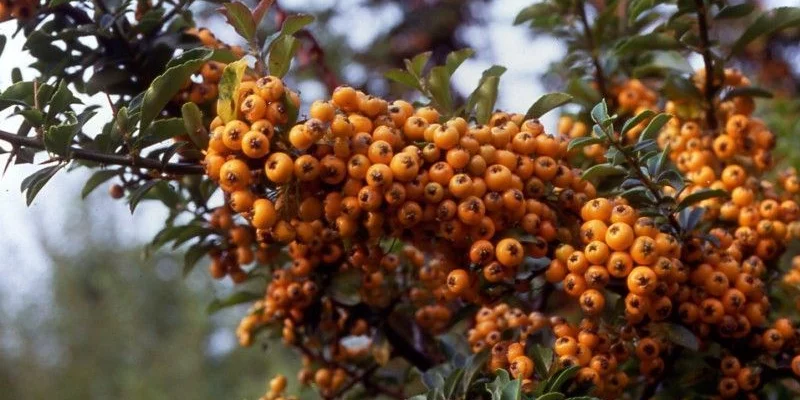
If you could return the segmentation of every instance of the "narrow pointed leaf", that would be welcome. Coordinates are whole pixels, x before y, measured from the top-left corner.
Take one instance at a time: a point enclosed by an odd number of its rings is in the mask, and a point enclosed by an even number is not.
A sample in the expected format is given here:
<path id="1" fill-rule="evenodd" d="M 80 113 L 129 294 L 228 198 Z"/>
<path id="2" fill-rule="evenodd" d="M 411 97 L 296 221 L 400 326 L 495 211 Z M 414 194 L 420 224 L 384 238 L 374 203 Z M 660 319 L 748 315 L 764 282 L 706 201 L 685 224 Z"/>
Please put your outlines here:
<path id="1" fill-rule="evenodd" d="M 537 119 L 539 118 L 548 112 L 556 108 L 564 105 L 572 101 L 573 97 L 566 93 L 557 92 L 544 95 L 535 101 L 533 105 L 528 110 L 525 116 L 525 119 Z"/>

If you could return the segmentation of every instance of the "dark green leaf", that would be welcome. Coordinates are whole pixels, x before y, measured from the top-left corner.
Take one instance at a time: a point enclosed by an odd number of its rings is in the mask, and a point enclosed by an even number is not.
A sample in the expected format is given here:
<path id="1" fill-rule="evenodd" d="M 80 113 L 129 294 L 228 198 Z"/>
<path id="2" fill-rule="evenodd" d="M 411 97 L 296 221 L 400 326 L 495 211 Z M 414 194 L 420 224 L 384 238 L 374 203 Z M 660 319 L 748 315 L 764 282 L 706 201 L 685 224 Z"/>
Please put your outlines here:
<path id="1" fill-rule="evenodd" d="M 428 51 L 417 55 L 411 60 L 406 60 L 406 66 L 407 70 L 417 77 L 421 77 L 425 66 L 428 62 L 433 52 Z"/>
<path id="2" fill-rule="evenodd" d="M 612 176 L 621 176 L 627 174 L 628 170 L 624 168 L 618 166 L 614 166 L 607 164 L 599 164 L 591 167 L 585 170 L 582 175 L 582 179 L 587 180 L 593 180 L 597 178 L 602 178 Z"/>
<path id="3" fill-rule="evenodd" d="M 449 75 L 452 76 L 457 69 L 465 60 L 469 58 L 474 54 L 474 50 L 469 48 L 464 48 L 452 52 L 447 55 L 445 63 L 445 66 Z"/>
<path id="4" fill-rule="evenodd" d="M 533 20 L 554 15 L 554 13 L 558 11 L 556 7 L 549 2 L 540 2 L 524 8 L 517 14 L 513 22 L 514 25 L 518 25 Z"/>
<path id="5" fill-rule="evenodd" d="M 650 110 L 646 110 L 627 120 L 624 124 L 621 131 L 623 135 L 644 121 L 645 121 L 652 117 L 655 113 Z"/>
<path id="6" fill-rule="evenodd" d="M 754 3 L 745 2 L 741 4 L 731 5 L 724 6 L 713 18 L 717 20 L 730 19 L 741 18 L 747 16 L 755 10 L 756 6 Z"/>
<path id="7" fill-rule="evenodd" d="M 0 55 L 2 55 L 4 49 L 7 41 L 7 39 L 5 35 L 0 35 Z"/>
<path id="8" fill-rule="evenodd" d="M 398 69 L 391 69 L 384 74 L 385 78 L 396 82 L 413 89 L 420 90 L 422 89 L 420 85 L 419 80 L 413 75 L 409 72 L 404 70 Z"/>
<path id="9" fill-rule="evenodd" d="M 667 114 L 658 114 L 653 118 L 642 132 L 639 138 L 639 143 L 647 140 L 656 140 L 660 131 L 663 127 L 672 117 L 671 115 Z"/>
<path id="10" fill-rule="evenodd" d="M 461 368 L 458 368 L 449 375 L 445 381 L 442 389 L 443 389 L 444 396 L 448 399 L 455 398 L 459 389 L 458 383 L 459 383 L 463 376 L 465 371 Z"/>
<path id="11" fill-rule="evenodd" d="M 270 74 L 279 77 L 283 77 L 288 71 L 295 53 L 299 47 L 299 43 L 296 38 L 290 35 L 281 34 L 271 43 L 268 61 Z"/>
<path id="12" fill-rule="evenodd" d="M 287 91 L 285 91 L 283 97 L 283 103 L 285 107 L 287 117 L 287 121 L 286 126 L 290 127 L 294 125 L 296 122 L 299 114 L 299 110 L 297 105 L 295 105 L 291 97 Z"/>
<path id="13" fill-rule="evenodd" d="M 568 94 L 560 92 L 557 92 L 544 95 L 535 101 L 533 105 L 528 110 L 525 116 L 525 119 L 537 118 L 537 119 L 553 109 L 559 107 L 572 101 L 573 97 Z"/>
<path id="14" fill-rule="evenodd" d="M 586 137 L 579 137 L 571 139 L 568 144 L 568 152 L 576 149 L 580 149 L 589 145 L 602 144 L 605 142 L 602 138 L 588 136 Z"/>
<path id="15" fill-rule="evenodd" d="M 44 168 L 35 172 L 26 178 L 21 183 L 21 191 L 25 192 L 26 196 L 26 203 L 28 206 L 32 203 L 36 196 L 45 185 L 62 167 L 61 165 L 57 165 Z"/>
<path id="16" fill-rule="evenodd" d="M 67 121 L 59 125 L 50 126 L 45 133 L 44 138 L 44 144 L 46 149 L 52 153 L 65 158 L 69 156 L 71 146 L 73 139 L 79 130 L 79 123 L 74 113 L 70 112 L 67 117 Z"/>
<path id="17" fill-rule="evenodd" d="M 359 288 L 361 284 L 361 276 L 360 272 L 354 269 L 351 269 L 346 272 L 336 274 L 333 279 L 330 289 L 333 299 L 346 305 L 357 305 L 361 300 L 359 292 Z"/>
<path id="18" fill-rule="evenodd" d="M 490 76 L 484 80 L 477 90 L 477 96 L 475 100 L 475 115 L 476 121 L 480 124 L 486 124 L 491 116 L 497 99 L 499 82 L 499 76 Z"/>
<path id="19" fill-rule="evenodd" d="M 32 107 L 34 102 L 34 98 L 33 91 L 34 87 L 33 82 L 18 82 L 6 88 L 0 95 L 0 111 L 12 106 L 17 105 Z"/>
<path id="20" fill-rule="evenodd" d="M 65 4 L 73 0 L 50 0 L 48 4 L 49 6 L 49 7 L 53 8 L 58 6 L 62 4 Z"/>
<path id="21" fill-rule="evenodd" d="M 502 394 L 503 390 L 511 381 L 508 371 L 504 369 L 499 369 L 495 371 L 495 379 L 491 382 L 486 385 L 486 390 L 491 396 L 492 400 L 499 400 L 502 398 Z"/>
<path id="22" fill-rule="evenodd" d="M 536 398 L 536 400 L 562 400 L 566 398 L 564 394 L 556 392 L 552 392 L 543 395 Z"/>
<path id="23" fill-rule="evenodd" d="M 770 91 L 759 87 L 749 86 L 746 87 L 740 87 L 734 88 L 730 90 L 721 97 L 723 101 L 731 99 L 738 96 L 752 97 L 771 98 L 774 96 Z"/>
<path id="24" fill-rule="evenodd" d="M 462 383 L 461 393 L 468 393 L 472 385 L 476 378 L 483 370 L 489 356 L 489 352 L 485 350 L 479 353 L 471 355 L 468 359 L 465 367 L 465 371 L 463 376 Z"/>
<path id="25" fill-rule="evenodd" d="M 450 89 L 450 75 L 447 68 L 444 66 L 438 66 L 431 69 L 428 82 L 432 99 L 440 109 L 446 113 L 450 113 L 452 106 L 452 101 Z"/>
<path id="26" fill-rule="evenodd" d="M 631 37 L 626 39 L 619 44 L 616 50 L 619 55 L 636 54 L 647 51 L 662 50 L 670 50 L 679 49 L 683 46 L 673 37 L 662 33 L 650 33 Z"/>
<path id="27" fill-rule="evenodd" d="M 197 105 L 191 102 L 187 102 L 182 107 L 182 116 L 185 129 L 192 143 L 199 149 L 206 149 L 208 144 L 209 136 L 203 122 L 203 116 L 202 112 Z"/>
<path id="28" fill-rule="evenodd" d="M 96 172 L 88 179 L 81 192 L 81 197 L 85 198 L 94 190 L 100 185 L 105 182 L 119 175 L 119 170 L 102 170 Z"/>
<path id="29" fill-rule="evenodd" d="M 677 205 L 676 212 L 679 212 L 684 209 L 690 206 L 707 199 L 724 197 L 728 197 L 728 192 L 724 190 L 718 189 L 701 189 L 687 196 Z"/>
<path id="30" fill-rule="evenodd" d="M 678 100 L 687 100 L 698 101 L 704 97 L 692 80 L 676 74 L 671 74 L 666 80 L 662 89 L 664 93 L 668 98 Z"/>
<path id="31" fill-rule="evenodd" d="M 135 209 L 138 204 L 144 197 L 159 181 L 157 180 L 150 180 L 141 185 L 130 193 L 129 200 L 129 207 L 132 214 L 135 210 Z"/>
<path id="32" fill-rule="evenodd" d="M 546 390 L 552 392 L 560 392 L 563 386 L 570 380 L 574 378 L 577 374 L 581 367 L 577 366 L 572 366 L 561 371 L 555 376 L 551 383 Z"/>
<path id="33" fill-rule="evenodd" d="M 759 37 L 779 31 L 789 27 L 800 25 L 800 8 L 794 7 L 780 7 L 763 12 L 753 23 L 748 26 L 736 42 L 732 46 L 730 56 L 734 55 L 739 53 L 751 42 Z"/>
<path id="34" fill-rule="evenodd" d="M 503 387 L 500 400 L 521 400 L 521 380 L 515 379 L 510 382 Z"/>
<path id="35" fill-rule="evenodd" d="M 237 33 L 249 42 L 254 39 L 256 31 L 256 25 L 251 12 L 247 6 L 240 2 L 225 2 L 219 10 L 226 18 L 228 24 L 234 28 Z"/>
<path id="36" fill-rule="evenodd" d="M 247 292 L 243 291 L 241 292 L 237 292 L 223 299 L 215 299 L 208 305 L 206 311 L 208 314 L 212 314 L 222 309 L 244 303 L 249 303 L 264 297 L 262 293 Z"/>
<path id="37" fill-rule="evenodd" d="M 183 277 L 186 277 L 193 269 L 197 262 L 201 259 L 210 251 L 212 247 L 207 245 L 201 244 L 195 244 L 188 249 L 184 257 Z"/>
<path id="38" fill-rule="evenodd" d="M 135 143 L 135 147 L 140 148 L 145 148 L 172 138 L 178 136 L 187 134 L 183 118 L 169 118 L 167 119 L 161 119 L 154 122 L 145 130 L 138 135 Z"/>
<path id="39" fill-rule="evenodd" d="M 666 328 L 667 338 L 672 342 L 679 345 L 694 351 L 698 351 L 700 345 L 699 340 L 695 334 L 682 325 L 673 323 L 667 323 Z"/>
<path id="40" fill-rule="evenodd" d="M 312 15 L 304 14 L 294 14 L 287 17 L 284 21 L 281 28 L 281 32 L 287 35 L 293 35 L 314 21 L 314 17 Z"/>
<path id="41" fill-rule="evenodd" d="M 531 348 L 529 353 L 533 362 L 534 362 L 535 372 L 543 379 L 548 376 L 548 370 L 547 363 L 544 356 L 542 347 L 536 342 Z"/>
<path id="42" fill-rule="evenodd" d="M 209 61 L 215 61 L 226 64 L 239 60 L 229 49 L 210 49 L 203 47 L 199 47 L 184 52 L 169 61 L 166 68 L 168 69 L 185 63 L 194 60 L 202 59 Z"/>
<path id="43" fill-rule="evenodd" d="M 140 127 L 141 130 L 146 130 L 163 109 L 191 76 L 207 61 L 207 57 L 194 60 L 191 60 L 179 65 L 168 69 L 161 75 L 154 79 L 150 86 L 144 94 L 141 112 Z"/>

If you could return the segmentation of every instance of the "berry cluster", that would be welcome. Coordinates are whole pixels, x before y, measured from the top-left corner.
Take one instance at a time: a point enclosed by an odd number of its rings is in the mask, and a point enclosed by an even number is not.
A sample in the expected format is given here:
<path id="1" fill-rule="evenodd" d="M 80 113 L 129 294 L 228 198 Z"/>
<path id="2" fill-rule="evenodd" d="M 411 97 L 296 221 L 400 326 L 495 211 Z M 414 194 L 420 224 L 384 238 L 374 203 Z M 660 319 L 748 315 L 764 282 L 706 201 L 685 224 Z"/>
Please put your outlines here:
<path id="1" fill-rule="evenodd" d="M 216 100 L 218 95 L 218 84 L 222 76 L 226 64 L 214 61 L 208 61 L 200 68 L 194 78 L 186 81 L 181 89 L 175 96 L 173 100 L 176 104 L 183 104 L 188 101 L 198 104 L 206 104 Z M 203 46 L 210 49 L 225 49 L 230 50 L 235 57 L 240 58 L 245 55 L 245 50 L 239 46 L 230 46 L 217 39 L 213 33 L 207 28 L 192 28 L 186 31 L 187 34 L 197 37 Z"/>

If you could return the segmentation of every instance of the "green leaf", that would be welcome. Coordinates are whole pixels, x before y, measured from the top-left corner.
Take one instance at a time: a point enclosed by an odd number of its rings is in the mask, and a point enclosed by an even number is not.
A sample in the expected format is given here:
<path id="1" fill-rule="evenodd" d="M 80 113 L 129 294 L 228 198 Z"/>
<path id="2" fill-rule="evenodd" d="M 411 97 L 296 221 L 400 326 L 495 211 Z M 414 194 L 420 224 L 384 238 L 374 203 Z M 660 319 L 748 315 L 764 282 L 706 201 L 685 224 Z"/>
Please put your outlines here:
<path id="1" fill-rule="evenodd" d="M 573 366 L 562 370 L 556 374 L 551 384 L 547 387 L 546 391 L 555 392 L 560 392 L 563 386 L 570 380 L 574 378 L 577 374 L 581 367 L 577 366 Z"/>
<path id="2" fill-rule="evenodd" d="M 638 35 L 625 39 L 617 46 L 616 51 L 618 54 L 623 55 L 636 54 L 647 51 L 662 50 L 672 50 L 679 49 L 683 46 L 674 37 L 661 33 L 649 33 L 651 34 Z"/>
<path id="3" fill-rule="evenodd" d="M 238 107 L 238 99 L 236 95 L 243 76 L 248 65 L 244 59 L 236 62 L 228 64 L 223 71 L 222 77 L 219 84 L 219 92 L 217 104 L 217 113 L 224 123 L 226 123 L 236 118 Z"/>
<path id="4" fill-rule="evenodd" d="M 288 91 L 284 91 L 283 99 L 282 100 L 286 111 L 287 117 L 287 122 L 284 126 L 289 127 L 295 125 L 299 114 L 299 110 L 297 105 L 295 105 Z"/>
<path id="5" fill-rule="evenodd" d="M 477 88 L 477 97 L 475 103 L 475 116 L 478 123 L 483 124 L 488 123 L 494 109 L 498 94 L 499 78 L 498 76 L 490 76 Z"/>
<path id="6" fill-rule="evenodd" d="M 157 180 L 150 180 L 141 185 L 130 193 L 129 200 L 129 208 L 132 214 L 133 213 L 138 204 L 145 196 L 159 181 Z"/>
<path id="7" fill-rule="evenodd" d="M 684 209 L 690 206 L 707 199 L 725 197 L 729 195 L 727 191 L 720 189 L 701 189 L 685 197 L 677 206 L 675 212 L 679 212 Z"/>
<path id="8" fill-rule="evenodd" d="M 536 400 L 562 400 L 566 398 L 564 394 L 556 392 L 552 392 L 543 395 L 536 398 Z"/>
<path id="9" fill-rule="evenodd" d="M 7 41 L 7 39 L 5 35 L 0 35 L 0 55 L 2 55 L 4 49 Z"/>
<path id="10" fill-rule="evenodd" d="M 37 195 L 46 184 L 62 167 L 61 165 L 57 165 L 44 168 L 35 172 L 24 179 L 21 183 L 21 191 L 25 193 L 26 203 L 29 207 Z"/>
<path id="11" fill-rule="evenodd" d="M 49 6 L 49 7 L 53 8 L 63 4 L 65 4 L 73 0 L 50 0 L 48 4 Z"/>
<path id="12" fill-rule="evenodd" d="M 644 121 L 650 119 L 655 113 L 650 110 L 646 110 L 627 120 L 624 124 L 621 131 L 623 135 Z"/>
<path id="13" fill-rule="evenodd" d="M 337 273 L 333 278 L 330 289 L 331 293 L 330 294 L 333 299 L 346 305 L 355 305 L 361 302 L 361 298 L 359 288 L 361 284 L 361 273 L 354 268 L 343 273 Z"/>
<path id="14" fill-rule="evenodd" d="M 660 131 L 663 127 L 672 117 L 671 115 L 662 113 L 657 115 L 653 118 L 642 132 L 639 138 L 639 142 L 643 142 L 649 140 L 656 140 Z"/>
<path id="15" fill-rule="evenodd" d="M 597 124 L 603 126 L 610 118 L 608 111 L 607 104 L 604 98 L 602 101 L 592 108 L 591 113 L 592 120 Z"/>
<path id="16" fill-rule="evenodd" d="M 288 71 L 295 53 L 299 47 L 299 43 L 297 39 L 290 35 L 281 34 L 271 44 L 268 58 L 268 62 L 270 74 L 279 77 L 283 77 Z"/>
<path id="17" fill-rule="evenodd" d="M 790 27 L 800 25 L 800 8 L 794 7 L 781 7 L 763 12 L 753 23 L 748 26 L 736 42 L 732 46 L 730 56 L 740 53 L 751 42 L 761 36 L 767 35 Z"/>
<path id="18" fill-rule="evenodd" d="M 461 368 L 457 368 L 449 375 L 445 381 L 442 389 L 446 399 L 455 398 L 456 395 L 459 388 L 458 384 L 462 378 L 465 371 Z"/>
<path id="19" fill-rule="evenodd" d="M 34 87 L 33 82 L 18 82 L 6 88 L 0 95 L 0 111 L 12 106 L 17 105 L 28 107 L 33 107 L 34 99 L 33 91 Z"/>
<path id="20" fill-rule="evenodd" d="M 431 69 L 428 79 L 428 84 L 432 98 L 432 99 L 441 110 L 446 113 L 450 113 L 452 106 L 452 101 L 450 89 L 450 75 L 446 66 L 438 66 Z"/>
<path id="21" fill-rule="evenodd" d="M 515 379 L 505 385 L 502 390 L 500 400 L 521 400 L 521 380 Z"/>
<path id="22" fill-rule="evenodd" d="M 406 66 L 407 70 L 416 76 L 421 78 L 422 73 L 433 52 L 429 51 L 428 52 L 424 52 L 417 55 L 411 60 L 406 60 Z"/>
<path id="23" fill-rule="evenodd" d="M 768 98 L 772 98 L 773 94 L 769 91 L 765 89 L 759 87 L 751 86 L 745 87 L 737 87 L 730 90 L 721 97 L 723 101 L 731 99 L 738 96 L 753 97 Z"/>
<path id="24" fill-rule="evenodd" d="M 727 5 L 723 7 L 713 18 L 717 20 L 732 19 L 741 18 L 749 15 L 755 10 L 756 6 L 755 4 L 747 2 L 743 3 L 734 5 Z"/>
<path id="25" fill-rule="evenodd" d="M 83 187 L 81 193 L 81 197 L 84 199 L 93 191 L 100 185 L 109 180 L 117 176 L 121 173 L 117 170 L 101 170 L 94 173 L 87 181 Z"/>
<path id="26" fill-rule="evenodd" d="M 192 143 L 199 149 L 206 149 L 208 144 L 209 136 L 203 121 L 203 113 L 195 103 L 187 102 L 182 107 L 182 116 L 185 129 Z"/>
<path id="27" fill-rule="evenodd" d="M 73 139 L 79 130 L 79 123 L 74 113 L 70 112 L 67 116 L 67 121 L 59 125 L 50 126 L 44 134 L 44 144 L 46 149 L 50 152 L 59 156 L 66 158 L 69 156 L 71 146 Z"/>
<path id="28" fill-rule="evenodd" d="M 471 355 L 467 360 L 463 377 L 461 381 L 462 386 L 461 393 L 468 393 L 477 376 L 482 372 L 489 357 L 489 350 L 484 350 L 479 353 Z"/>
<path id="29" fill-rule="evenodd" d="M 211 56 L 210 55 L 197 59 L 188 61 L 182 64 L 169 68 L 161 75 L 154 79 L 150 86 L 144 94 L 141 111 L 140 126 L 140 130 L 146 130 L 163 109 L 181 88 L 184 84 Z"/>
<path id="30" fill-rule="evenodd" d="M 287 35 L 293 35 L 314 21 L 314 16 L 307 14 L 294 14 L 287 17 L 284 21 L 281 28 L 281 32 Z"/>
<path id="31" fill-rule="evenodd" d="M 242 291 L 240 292 L 236 292 L 226 298 L 213 300 L 207 307 L 206 311 L 208 314 L 212 314 L 225 308 L 231 307 L 239 304 L 252 302 L 264 297 L 263 293 L 258 293 Z"/>
<path id="32" fill-rule="evenodd" d="M 572 101 L 573 97 L 567 93 L 555 92 L 544 95 L 535 101 L 533 105 L 526 111 L 525 119 L 537 119 L 553 109 L 566 104 Z"/>
<path id="33" fill-rule="evenodd" d="M 391 69 L 384 74 L 384 77 L 388 79 L 396 82 L 407 87 L 418 90 L 422 90 L 419 80 L 413 75 L 409 72 L 404 70 L 398 69 Z"/>
<path id="34" fill-rule="evenodd" d="M 696 335 L 688 329 L 682 325 L 674 323 L 667 323 L 665 327 L 668 339 L 672 342 L 688 349 L 695 351 L 699 351 L 700 343 Z"/>
<path id="35" fill-rule="evenodd" d="M 627 174 L 628 170 L 624 168 L 617 166 L 613 166 L 609 164 L 597 164 L 585 170 L 582 175 L 582 179 L 587 180 L 592 180 L 598 178 L 602 178 L 612 176 L 621 176 Z"/>
<path id="36" fill-rule="evenodd" d="M 571 139 L 568 144 L 568 152 L 576 149 L 580 149 L 589 145 L 602 144 L 606 142 L 602 139 L 597 137 L 586 136 L 588 137 L 579 137 Z"/>
<path id="37" fill-rule="evenodd" d="M 190 247 L 187 251 L 184 257 L 183 276 L 186 277 L 193 269 L 197 262 L 201 259 L 211 250 L 211 246 L 199 243 Z"/>
<path id="38" fill-rule="evenodd" d="M 233 27 L 235 31 L 249 42 L 254 39 L 256 31 L 256 25 L 251 12 L 247 6 L 240 2 L 225 2 L 219 10 L 226 18 L 228 24 Z"/>
<path id="39" fill-rule="evenodd" d="M 534 343 L 529 353 L 533 362 L 534 362 L 535 372 L 543 379 L 548 376 L 548 369 L 547 364 L 544 357 L 542 347 L 538 343 Z"/>
<path id="40" fill-rule="evenodd" d="M 685 100 L 700 101 L 703 97 L 703 95 L 695 85 L 693 81 L 677 74 L 671 74 L 665 81 L 662 90 L 667 98 L 678 100 Z"/>
<path id="41" fill-rule="evenodd" d="M 452 76 L 457 69 L 465 60 L 469 58 L 474 54 L 474 50 L 470 48 L 464 48 L 452 52 L 447 55 L 445 63 L 445 66 L 449 75 Z"/>
<path id="42" fill-rule="evenodd" d="M 556 6 L 555 6 L 549 2 L 540 2 L 524 8 L 517 14 L 513 22 L 514 25 L 519 25 L 526 22 L 553 15 L 557 10 Z"/>
<path id="43" fill-rule="evenodd" d="M 491 396 L 492 400 L 501 400 L 503 390 L 511 381 L 508 371 L 504 369 L 499 369 L 495 371 L 495 379 L 491 382 L 486 385 L 486 390 Z"/>
<path id="44" fill-rule="evenodd" d="M 157 144 L 177 136 L 186 134 L 186 130 L 183 118 L 169 118 L 167 119 L 161 119 L 154 122 L 144 131 L 140 132 L 134 143 L 134 147 L 141 149 Z"/>

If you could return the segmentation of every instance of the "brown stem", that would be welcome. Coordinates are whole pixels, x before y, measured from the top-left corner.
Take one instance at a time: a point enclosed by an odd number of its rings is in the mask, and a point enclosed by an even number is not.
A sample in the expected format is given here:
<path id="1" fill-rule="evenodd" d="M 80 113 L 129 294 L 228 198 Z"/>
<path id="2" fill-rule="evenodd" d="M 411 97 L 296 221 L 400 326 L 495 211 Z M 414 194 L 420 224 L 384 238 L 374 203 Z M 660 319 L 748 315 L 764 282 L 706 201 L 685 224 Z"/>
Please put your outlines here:
<path id="1" fill-rule="evenodd" d="M 697 9 L 698 23 L 700 38 L 701 53 L 703 57 L 705 69 L 705 83 L 706 107 L 706 118 L 709 128 L 716 129 L 718 126 L 714 109 L 714 99 L 717 91 L 714 80 L 714 68 L 709 35 L 709 26 L 707 16 L 707 9 L 704 0 L 695 0 L 695 4 Z"/>
<path id="2" fill-rule="evenodd" d="M 169 174 L 186 175 L 197 175 L 204 174 L 204 168 L 202 165 L 193 163 L 162 163 L 161 161 L 144 157 L 135 157 L 124 155 L 108 154 L 71 146 L 70 150 L 71 158 L 76 159 L 96 162 L 105 165 L 117 165 L 154 170 Z M 46 150 L 45 146 L 43 142 L 35 138 L 17 135 L 13 133 L 0 130 L 0 141 L 4 141 L 16 146 L 26 147 L 38 150 Z"/>
<path id="3" fill-rule="evenodd" d="M 598 54 L 599 49 L 596 47 L 596 43 L 586 14 L 585 2 L 581 1 L 578 5 L 578 13 L 585 32 L 587 45 L 595 71 L 595 79 L 597 83 L 600 94 L 608 102 L 613 101 L 608 91 L 605 76 Z"/>

